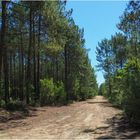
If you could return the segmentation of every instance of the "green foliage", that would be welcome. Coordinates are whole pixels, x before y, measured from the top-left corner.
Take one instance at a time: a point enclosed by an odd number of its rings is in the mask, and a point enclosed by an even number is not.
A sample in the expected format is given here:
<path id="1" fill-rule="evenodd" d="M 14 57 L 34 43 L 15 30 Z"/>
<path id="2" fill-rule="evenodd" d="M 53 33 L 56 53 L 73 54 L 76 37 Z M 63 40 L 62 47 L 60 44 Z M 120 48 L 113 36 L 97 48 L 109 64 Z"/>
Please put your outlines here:
<path id="1" fill-rule="evenodd" d="M 102 83 L 99 88 L 98 95 L 100 95 L 107 96 L 105 83 Z"/>
<path id="2" fill-rule="evenodd" d="M 3 108 L 5 107 L 5 102 L 6 101 L 2 100 L 0 102 L 0 107 Z"/>
<path id="3" fill-rule="evenodd" d="M 124 100 L 125 104 L 124 103 L 124 108 L 127 114 L 131 114 L 132 119 L 134 120 L 138 120 L 139 117 L 140 119 L 140 110 L 139 112 L 140 104 L 140 92 L 139 94 L 140 88 L 140 61 L 137 61 L 139 60 L 134 58 L 133 60 L 128 60 L 128 61 L 124 68 L 125 69 L 124 86 L 124 90 L 125 96 Z"/>
<path id="4" fill-rule="evenodd" d="M 103 92 L 103 89 L 102 84 L 99 91 L 100 95 L 102 93 L 107 93 L 105 94 L 104 94 L 112 103 L 123 108 L 125 112 L 129 118 L 131 122 L 138 122 L 140 125 L 140 51 L 139 47 L 140 33 L 140 28 L 139 30 L 140 22 L 139 14 L 140 12 L 140 1 L 132 1 L 134 0 L 130 1 L 128 5 L 120 19 L 120 23 L 118 24 L 118 28 L 125 33 L 124 34 L 118 33 L 113 36 L 112 36 L 110 40 L 102 40 L 99 44 L 97 48 L 97 61 L 99 62 L 98 67 L 103 70 L 104 70 L 105 74 L 105 83 L 104 85 L 106 92 Z"/>
<path id="5" fill-rule="evenodd" d="M 64 90 L 64 86 L 62 82 L 58 82 L 56 85 L 53 81 L 53 79 L 42 79 L 44 80 L 40 80 L 41 86 L 41 97 L 40 101 L 42 106 L 45 105 L 52 105 L 65 104 L 66 102 L 66 95 Z"/>
<path id="6" fill-rule="evenodd" d="M 21 111 L 27 112 L 27 108 L 26 104 L 20 101 L 16 100 L 12 100 L 6 105 L 6 109 L 12 111 L 18 111 L 16 110 Z"/>
<path id="7" fill-rule="evenodd" d="M 54 93 L 55 93 L 54 97 L 55 95 L 54 99 L 55 97 L 55 102 L 54 100 L 55 105 L 59 105 L 66 104 L 66 94 L 64 90 L 64 86 L 63 82 L 57 82 L 57 84 L 55 84 Z"/>
<path id="8" fill-rule="evenodd" d="M 79 80 L 78 79 L 74 79 L 72 82 L 72 86 L 71 93 L 73 95 L 73 99 L 76 100 L 80 100 L 79 90 L 80 86 Z"/>
<path id="9" fill-rule="evenodd" d="M 43 48 L 45 49 L 47 54 L 50 56 L 56 56 L 62 52 L 63 50 L 62 45 L 61 47 L 58 43 L 54 42 L 50 42 L 47 44 L 48 45 Z"/>
<path id="10" fill-rule="evenodd" d="M 54 97 L 54 84 L 52 79 L 48 80 L 49 79 L 42 79 L 44 80 L 40 80 L 41 86 L 41 98 L 40 96 L 41 100 L 40 98 L 41 102 L 41 105 L 51 104 L 55 101 L 53 101 Z"/>
<path id="11" fill-rule="evenodd" d="M 0 67 L 0 87 L 0 96 L 1 106 L 10 102 L 12 109 L 17 103 L 13 102 L 18 100 L 23 101 L 28 105 L 38 106 L 43 105 L 59 105 L 64 104 L 75 101 L 84 100 L 88 98 L 91 98 L 96 95 L 98 89 L 95 72 L 91 65 L 88 55 L 88 50 L 85 48 L 84 29 L 80 29 L 75 23 L 71 15 L 73 10 L 66 10 L 66 1 L 40 1 L 36 2 L 26 1 L 13 1 L 5 2 L 2 1 L 2 3 L 8 6 L 1 7 L 0 15 L 2 15 L 2 11 L 8 16 L 2 16 L 0 22 L 2 26 L 1 33 L 4 33 L 1 37 L 2 42 L 2 46 L 0 47 L 0 55 L 2 62 L 0 64 L 4 64 L 4 69 L 2 65 Z M 4 50 L 2 49 L 5 45 L 6 46 Z M 6 20 L 8 22 L 1 22 Z M 3 31 L 8 31 L 8 35 L 6 32 Z"/>
<path id="12" fill-rule="evenodd" d="M 140 125 L 140 119 L 139 121 L 140 115 L 140 98 L 130 98 L 132 99 L 128 98 L 130 99 L 125 100 L 125 106 L 124 104 L 125 111 L 131 122 L 135 123 L 139 123 Z"/>

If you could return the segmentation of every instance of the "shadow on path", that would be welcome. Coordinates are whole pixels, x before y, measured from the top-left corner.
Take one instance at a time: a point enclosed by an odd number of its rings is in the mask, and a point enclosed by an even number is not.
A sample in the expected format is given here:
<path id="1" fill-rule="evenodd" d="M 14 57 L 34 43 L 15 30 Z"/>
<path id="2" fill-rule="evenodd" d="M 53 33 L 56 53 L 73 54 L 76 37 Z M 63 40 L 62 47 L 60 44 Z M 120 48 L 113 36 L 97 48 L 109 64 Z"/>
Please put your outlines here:
<path id="1" fill-rule="evenodd" d="M 95 139 L 140 139 L 140 128 L 132 126 L 129 124 L 127 119 L 121 115 L 118 115 L 114 117 L 107 120 L 106 123 L 107 126 L 103 126 L 95 128 L 96 129 L 91 129 L 89 128 L 84 130 L 83 133 L 88 133 L 93 135 L 97 138 Z"/>
<path id="2" fill-rule="evenodd" d="M 37 109 L 33 107 L 29 107 L 27 111 L 26 112 L 20 111 L 11 111 L 5 110 L 1 108 L 0 111 L 0 131 L 6 130 L 10 128 L 14 128 L 16 127 L 28 125 L 26 122 L 23 121 L 28 117 L 36 117 L 37 115 L 36 113 Z"/>
<path id="3" fill-rule="evenodd" d="M 129 124 L 128 119 L 125 117 L 121 115 L 118 115 L 114 117 L 107 120 L 106 123 L 107 125 L 108 123 L 108 127 L 103 128 L 103 127 L 98 128 L 99 131 L 103 131 L 107 132 L 108 130 L 109 134 L 108 136 L 108 134 L 101 136 L 100 136 L 96 139 L 111 139 L 115 138 L 120 139 L 134 139 L 138 138 L 136 139 L 140 138 L 140 127 L 135 127 Z"/>
<path id="4" fill-rule="evenodd" d="M 88 129 L 90 128 L 83 130 L 83 133 L 88 133 L 94 136 L 94 138 L 99 139 L 140 139 L 140 126 L 138 127 L 137 125 L 137 127 L 129 123 L 128 119 L 123 114 L 120 114 L 116 115 L 112 117 L 107 119 L 104 123 L 105 123 L 104 126 L 101 126 L 94 129 Z M 114 108 L 119 109 L 120 109 L 120 108 L 110 103 L 106 100 L 99 100 L 95 101 L 90 101 L 87 103 L 92 104 L 97 104 L 102 107 L 110 107 L 116 109 Z"/>
<path id="5" fill-rule="evenodd" d="M 108 105 L 108 102 L 106 101 L 90 101 L 86 103 L 93 104 L 102 104 L 107 103 Z"/>

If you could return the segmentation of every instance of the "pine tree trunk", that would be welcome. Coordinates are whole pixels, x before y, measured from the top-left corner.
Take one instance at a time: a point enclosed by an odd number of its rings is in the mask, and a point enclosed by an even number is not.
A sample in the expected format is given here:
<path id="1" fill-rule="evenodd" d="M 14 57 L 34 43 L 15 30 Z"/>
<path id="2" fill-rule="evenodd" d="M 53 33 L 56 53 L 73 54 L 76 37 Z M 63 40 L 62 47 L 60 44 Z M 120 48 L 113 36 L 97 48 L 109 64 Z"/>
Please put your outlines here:
<path id="1" fill-rule="evenodd" d="M 34 12 L 33 15 L 33 45 L 32 43 L 33 49 L 33 59 L 34 71 L 33 69 L 34 73 L 34 91 L 35 95 L 34 98 L 36 102 L 37 98 L 37 94 L 36 89 L 37 91 L 36 87 L 37 89 L 36 85 L 37 87 L 37 80 L 36 76 L 37 78 L 36 73 L 36 53 L 35 40 L 35 29 L 34 16 Z"/>
<path id="2" fill-rule="evenodd" d="M 23 101 L 24 99 L 24 62 L 23 49 L 23 36 L 21 31 L 20 40 L 21 43 L 20 48 L 20 62 L 19 60 L 20 64 L 19 66 L 20 68 L 20 72 L 19 76 L 20 80 L 19 78 L 20 82 L 19 80 L 20 85 L 19 83 L 20 87 L 19 85 L 20 93 L 20 100 Z"/>
<path id="3" fill-rule="evenodd" d="M 26 103 L 29 104 L 29 97 L 31 82 L 31 55 L 32 41 L 32 4 L 31 3 L 33 2 L 30 2 L 30 14 L 29 23 L 30 21 L 29 30 L 29 44 L 28 53 L 28 57 L 27 72 L 27 79 L 26 94 Z"/>
<path id="4" fill-rule="evenodd" d="M 41 15 L 39 12 L 39 16 L 38 29 L 38 44 L 37 57 L 37 87 L 36 88 L 38 101 L 40 98 L 40 35 L 41 21 Z"/>
<path id="5" fill-rule="evenodd" d="M 68 89 L 68 84 L 67 86 L 68 82 L 68 76 L 67 78 L 68 74 L 67 60 L 67 46 L 65 44 L 64 52 L 64 56 L 65 62 L 64 60 L 65 65 L 64 63 L 65 67 L 65 81 L 64 79 L 65 90 L 67 97 L 66 95 L 67 101 L 69 100 Z"/>
<path id="6" fill-rule="evenodd" d="M 4 82 L 5 96 L 5 100 L 6 106 L 9 101 L 9 72 L 8 67 L 9 69 L 8 64 L 8 60 L 7 47 L 5 42 L 6 32 L 6 7 L 7 1 L 2 1 L 2 23 L 1 28 L 2 26 L 1 33 L 1 42 L 3 50 L 2 49 L 3 53 L 3 57 L 4 71 Z"/>

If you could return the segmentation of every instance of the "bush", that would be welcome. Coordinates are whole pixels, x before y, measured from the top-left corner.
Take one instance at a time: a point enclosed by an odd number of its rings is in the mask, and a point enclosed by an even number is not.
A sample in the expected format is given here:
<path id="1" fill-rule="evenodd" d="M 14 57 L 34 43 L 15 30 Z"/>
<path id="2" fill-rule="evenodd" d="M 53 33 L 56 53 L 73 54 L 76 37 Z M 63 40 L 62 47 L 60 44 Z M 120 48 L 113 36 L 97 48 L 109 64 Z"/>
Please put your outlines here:
<path id="1" fill-rule="evenodd" d="M 140 88 L 140 61 L 136 60 L 138 59 L 133 58 L 132 60 L 128 60 L 123 69 L 121 69 L 117 70 L 114 77 L 115 81 L 113 81 L 112 93 L 113 94 L 109 95 L 109 100 L 114 104 L 120 107 L 122 107 L 127 115 L 131 122 L 139 122 L 140 124 L 140 92 L 139 94 Z"/>
<path id="2" fill-rule="evenodd" d="M 139 122 L 140 120 L 140 93 L 139 95 L 140 87 L 139 89 L 140 85 L 140 62 L 138 60 L 132 59 L 134 60 L 129 60 L 125 66 L 125 72 L 124 77 L 125 81 L 124 85 L 125 85 L 124 91 L 125 95 L 124 102 L 124 108 L 126 113 L 131 120 L 132 121 L 137 122 L 135 121 Z"/>
<path id="3" fill-rule="evenodd" d="M 5 101 L 3 100 L 0 101 L 0 106 L 1 108 L 5 107 Z"/>
<path id="4" fill-rule="evenodd" d="M 71 95 L 72 96 L 71 99 L 73 96 L 73 100 L 80 100 L 79 90 L 80 86 L 79 80 L 77 79 L 76 79 L 72 81 Z"/>
<path id="5" fill-rule="evenodd" d="M 56 85 L 53 81 L 53 79 L 44 79 L 40 81 L 41 83 L 41 98 L 40 100 L 41 106 L 46 105 L 54 105 L 61 104 L 65 104 L 66 100 L 66 94 L 64 90 L 64 86 L 62 82 L 58 82 Z"/>
<path id="6" fill-rule="evenodd" d="M 80 100 L 84 101 L 85 100 L 88 98 L 89 90 L 88 92 L 88 87 L 81 87 L 80 98 Z"/>
<path id="7" fill-rule="evenodd" d="M 22 102 L 17 100 L 15 101 L 13 100 L 11 101 L 7 104 L 6 109 L 12 111 L 27 111 L 27 106 Z"/>
<path id="8" fill-rule="evenodd" d="M 132 99 L 127 99 L 127 102 L 126 100 L 124 108 L 126 113 L 128 117 L 132 123 L 139 123 L 140 125 L 140 99 L 134 99 L 130 98 Z"/>
<path id="9" fill-rule="evenodd" d="M 41 100 L 40 98 L 41 102 L 41 106 L 42 105 L 52 104 L 53 103 L 54 93 L 54 84 L 52 79 L 48 80 L 49 79 L 42 79 L 44 80 L 40 80 L 41 84 Z"/>
<path id="10" fill-rule="evenodd" d="M 66 94 L 64 90 L 64 84 L 62 82 L 58 82 L 57 85 L 56 84 L 54 90 L 55 96 L 54 94 L 55 98 L 55 104 L 57 104 L 61 105 L 62 104 L 66 104 Z"/>

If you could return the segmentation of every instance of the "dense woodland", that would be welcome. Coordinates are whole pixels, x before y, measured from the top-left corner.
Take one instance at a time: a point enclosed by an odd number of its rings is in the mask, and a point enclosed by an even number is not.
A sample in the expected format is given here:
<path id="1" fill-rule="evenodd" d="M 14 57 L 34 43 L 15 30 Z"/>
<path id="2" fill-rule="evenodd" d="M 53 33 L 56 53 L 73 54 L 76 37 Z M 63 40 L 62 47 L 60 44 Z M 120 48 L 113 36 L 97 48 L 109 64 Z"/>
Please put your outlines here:
<path id="1" fill-rule="evenodd" d="M 84 30 L 79 28 L 75 23 L 72 17 L 72 9 L 66 11 L 66 1 L 14 1 L 1 1 L 0 6 L 0 84 L 0 107 L 4 107 L 12 109 L 18 109 L 20 110 L 26 106 L 30 105 L 34 106 L 53 105 L 61 105 L 70 103 L 74 101 L 79 101 L 94 97 L 98 93 L 105 96 L 115 105 L 124 109 L 126 115 L 127 115 L 131 122 L 135 122 L 140 123 L 140 53 L 140 1 L 130 1 L 127 6 L 117 25 L 121 32 L 111 36 L 110 39 L 104 39 L 99 42 L 96 48 L 96 57 L 98 62 L 97 66 L 98 70 L 103 70 L 104 74 L 105 82 L 100 85 L 99 92 L 96 80 L 95 70 L 92 67 L 88 55 L 88 50 L 85 46 L 84 34 Z"/>
<path id="2" fill-rule="evenodd" d="M 85 41 L 83 37 L 84 35 L 84 30 L 79 28 L 75 23 L 71 15 L 73 10 L 66 10 L 66 1 L 14 1 L 1 1 L 0 8 L 0 26 L 1 24 L 0 33 L 0 107 L 7 107 L 12 109 L 16 108 L 26 105 L 35 105 L 40 106 L 49 104 L 50 105 L 59 105 L 66 104 L 73 101 L 78 101 L 93 97 L 97 94 L 98 87 L 97 85 L 95 71 L 91 66 L 90 61 L 88 57 L 88 51 L 84 46 Z"/>
<path id="3" fill-rule="evenodd" d="M 116 105 L 124 109 L 124 110 L 126 114 L 129 118 L 131 122 L 135 122 L 140 123 L 140 1 L 130 1 L 127 6 L 123 14 L 120 18 L 120 23 L 117 24 L 118 30 L 119 28 L 121 32 L 114 35 L 112 35 L 110 39 L 104 39 L 100 42 L 99 43 L 96 49 L 97 58 L 98 64 L 97 66 L 99 70 L 103 70 L 104 71 L 105 83 L 101 84 L 99 91 L 99 94 L 102 94 L 109 98 L 110 101 Z"/>

